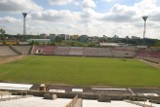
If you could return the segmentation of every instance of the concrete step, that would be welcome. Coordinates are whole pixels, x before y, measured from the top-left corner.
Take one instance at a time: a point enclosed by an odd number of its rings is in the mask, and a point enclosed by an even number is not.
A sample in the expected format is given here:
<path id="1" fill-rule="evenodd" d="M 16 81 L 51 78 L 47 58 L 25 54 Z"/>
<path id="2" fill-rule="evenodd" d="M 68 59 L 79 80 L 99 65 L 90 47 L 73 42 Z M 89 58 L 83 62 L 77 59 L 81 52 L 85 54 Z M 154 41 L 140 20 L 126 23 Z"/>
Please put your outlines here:
<path id="1" fill-rule="evenodd" d="M 80 97 L 76 102 L 73 107 L 82 107 L 82 99 Z"/>

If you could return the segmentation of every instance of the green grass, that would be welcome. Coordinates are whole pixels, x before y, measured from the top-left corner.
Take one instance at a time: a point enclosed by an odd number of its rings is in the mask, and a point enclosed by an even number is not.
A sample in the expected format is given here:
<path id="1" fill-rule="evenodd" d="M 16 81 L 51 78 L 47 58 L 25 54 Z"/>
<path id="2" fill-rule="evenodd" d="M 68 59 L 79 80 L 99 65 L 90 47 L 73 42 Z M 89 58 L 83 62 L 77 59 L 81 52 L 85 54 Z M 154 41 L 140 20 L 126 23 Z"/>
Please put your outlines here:
<path id="1" fill-rule="evenodd" d="M 135 59 L 130 59 L 124 60 L 124 59 L 102 58 L 97 58 L 75 57 L 69 57 L 47 56 L 28 56 L 19 61 L 17 61 L 2 65 L 0 65 L 0 81 L 3 82 L 9 82 L 30 83 L 54 83 L 74 85 L 103 85 L 112 86 L 139 87 L 160 87 L 160 70 L 142 62 Z"/>

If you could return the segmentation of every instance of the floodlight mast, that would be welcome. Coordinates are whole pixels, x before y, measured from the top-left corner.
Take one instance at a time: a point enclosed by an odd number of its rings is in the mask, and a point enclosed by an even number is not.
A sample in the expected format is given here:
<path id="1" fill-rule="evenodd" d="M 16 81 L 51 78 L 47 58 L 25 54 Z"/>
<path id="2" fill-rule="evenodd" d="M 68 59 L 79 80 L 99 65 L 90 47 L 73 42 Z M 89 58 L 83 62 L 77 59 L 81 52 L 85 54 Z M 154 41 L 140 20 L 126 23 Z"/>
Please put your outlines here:
<path id="1" fill-rule="evenodd" d="M 23 35 L 26 35 L 26 19 L 27 13 L 25 12 L 22 13 L 23 17 Z"/>
<path id="2" fill-rule="evenodd" d="M 143 38 L 143 45 L 145 45 L 145 41 L 146 31 L 146 23 L 148 16 L 144 16 L 142 17 L 144 21 L 144 25 Z"/>

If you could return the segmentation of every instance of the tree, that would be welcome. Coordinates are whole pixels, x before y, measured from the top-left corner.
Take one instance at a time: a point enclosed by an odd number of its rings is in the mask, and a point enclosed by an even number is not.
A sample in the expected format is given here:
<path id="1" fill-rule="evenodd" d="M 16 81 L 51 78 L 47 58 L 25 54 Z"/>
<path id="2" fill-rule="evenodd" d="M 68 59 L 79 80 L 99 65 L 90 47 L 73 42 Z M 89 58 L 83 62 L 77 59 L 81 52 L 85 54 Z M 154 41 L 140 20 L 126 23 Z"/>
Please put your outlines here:
<path id="1" fill-rule="evenodd" d="M 0 39 L 4 39 L 5 37 L 5 33 L 6 33 L 4 29 L 0 29 Z"/>
<path id="2" fill-rule="evenodd" d="M 58 36 L 57 35 L 55 40 L 57 40 L 55 41 L 59 43 L 62 42 L 63 39 L 60 37 Z"/>
<path id="3" fill-rule="evenodd" d="M 95 43 L 90 43 L 89 42 L 88 47 L 96 47 L 98 45 Z"/>
<path id="4" fill-rule="evenodd" d="M 156 47 L 160 47 L 160 41 L 155 41 L 157 42 L 153 45 Z"/>
<path id="5" fill-rule="evenodd" d="M 0 29 L 0 33 L 1 37 L 3 35 L 5 35 L 5 30 L 4 29 Z"/>

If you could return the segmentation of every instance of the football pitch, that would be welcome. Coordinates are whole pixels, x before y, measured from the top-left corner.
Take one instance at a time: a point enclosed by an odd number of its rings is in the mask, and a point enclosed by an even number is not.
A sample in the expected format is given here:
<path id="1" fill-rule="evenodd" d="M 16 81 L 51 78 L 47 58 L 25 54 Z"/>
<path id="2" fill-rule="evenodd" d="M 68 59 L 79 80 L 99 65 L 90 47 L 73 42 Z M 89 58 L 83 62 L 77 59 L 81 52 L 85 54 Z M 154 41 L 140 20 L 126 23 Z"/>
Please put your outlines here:
<path id="1" fill-rule="evenodd" d="M 160 69 L 156 68 L 153 67 L 143 62 L 142 62 L 137 59 L 131 59 L 109 58 L 104 58 L 82 57 L 75 57 L 53 56 L 27 56 L 23 58 L 23 59 L 12 62 L 5 64 L 0 65 L 0 82 L 29 83 L 33 83 L 64 84 L 69 85 L 90 86 L 96 85 L 103 86 L 110 86 L 131 87 L 160 87 Z"/>

